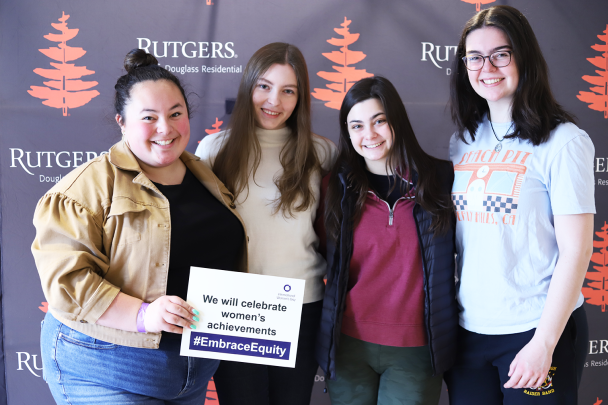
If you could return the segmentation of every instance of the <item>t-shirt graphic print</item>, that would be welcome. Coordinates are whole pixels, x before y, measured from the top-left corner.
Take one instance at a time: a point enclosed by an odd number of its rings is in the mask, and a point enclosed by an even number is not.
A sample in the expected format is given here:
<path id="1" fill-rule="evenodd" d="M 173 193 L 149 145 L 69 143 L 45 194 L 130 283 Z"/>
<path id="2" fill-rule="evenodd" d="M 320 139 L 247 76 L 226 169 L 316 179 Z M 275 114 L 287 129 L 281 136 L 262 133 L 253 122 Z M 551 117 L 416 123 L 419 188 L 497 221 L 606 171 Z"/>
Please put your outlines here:
<path id="1" fill-rule="evenodd" d="M 455 176 L 452 192 L 452 197 L 456 210 L 458 221 L 465 221 L 478 222 L 497 225 L 500 220 L 505 224 L 514 224 L 517 212 L 519 197 L 524 176 L 527 169 L 525 165 L 526 161 L 530 156 L 531 152 L 508 150 L 503 149 L 500 153 L 490 149 L 465 152 L 458 164 L 454 165 Z"/>
<path id="2" fill-rule="evenodd" d="M 553 216 L 595 213 L 593 160 L 594 147 L 587 134 L 571 123 L 558 125 L 552 132 L 548 141 L 536 146 L 527 141 L 504 137 L 512 127 L 512 123 L 493 123 L 493 128 L 485 118 L 480 124 L 474 142 L 467 132 L 464 142 L 453 136 L 450 142 L 450 158 L 454 166 L 455 177 L 452 190 L 452 199 L 456 210 L 457 298 L 461 308 L 459 325 L 470 331 L 483 334 L 506 334 L 523 332 L 536 327 L 543 309 L 552 275 L 559 256 Z M 584 301 L 581 293 L 577 308 Z"/>

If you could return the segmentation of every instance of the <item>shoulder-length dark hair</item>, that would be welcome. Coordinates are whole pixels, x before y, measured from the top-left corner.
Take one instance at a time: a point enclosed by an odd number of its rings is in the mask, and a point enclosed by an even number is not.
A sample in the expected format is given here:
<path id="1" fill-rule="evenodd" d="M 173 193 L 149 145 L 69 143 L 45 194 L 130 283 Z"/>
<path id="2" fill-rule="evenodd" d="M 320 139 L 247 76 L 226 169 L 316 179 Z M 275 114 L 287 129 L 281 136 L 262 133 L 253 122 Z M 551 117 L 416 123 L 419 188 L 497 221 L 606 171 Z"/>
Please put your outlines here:
<path id="1" fill-rule="evenodd" d="M 365 159 L 356 152 L 350 139 L 346 117 L 355 105 L 369 99 L 377 99 L 382 104 L 388 124 L 392 130 L 393 142 L 387 160 L 387 171 L 403 175 L 407 181 L 398 183 L 405 184 L 404 192 L 409 192 L 409 184 L 412 180 L 413 173 L 416 172 L 418 177 L 415 187 L 415 199 L 424 209 L 433 214 L 432 229 L 442 233 L 449 228 L 453 207 L 449 193 L 442 193 L 440 189 L 440 180 L 436 174 L 436 169 L 438 160 L 425 153 L 419 144 L 412 128 L 404 105 L 396 89 L 388 79 L 377 76 L 358 81 L 350 89 L 343 100 L 339 114 L 340 124 L 340 137 L 338 147 L 338 156 L 331 173 L 326 198 L 325 223 L 328 236 L 335 240 L 338 236 L 342 219 L 341 201 L 344 191 L 338 176 L 339 173 L 346 173 L 347 187 L 357 198 L 351 220 L 354 227 L 360 220 L 369 188 Z"/>
<path id="2" fill-rule="evenodd" d="M 296 46 L 278 42 L 269 44 L 256 51 L 247 64 L 239 88 L 235 105 L 228 127 L 230 134 L 225 140 L 214 162 L 213 169 L 217 176 L 236 197 L 247 189 L 250 176 L 254 178 L 261 159 L 261 148 L 256 135 L 256 116 L 252 101 L 253 91 L 260 77 L 274 64 L 288 65 L 293 68 L 297 81 L 298 100 L 295 109 L 286 122 L 291 131 L 291 136 L 279 155 L 284 174 L 274 180 L 281 194 L 275 203 L 275 211 L 282 211 L 284 215 L 292 216 L 293 212 L 304 211 L 314 203 L 314 195 L 310 183 L 311 176 L 316 170 L 320 170 L 320 164 L 313 142 L 310 113 L 311 105 L 308 72 L 304 57 Z"/>
<path id="3" fill-rule="evenodd" d="M 548 140 L 551 132 L 559 123 L 576 121 L 574 116 L 567 112 L 557 103 L 550 89 L 548 68 L 535 35 L 528 21 L 522 13 L 511 6 L 499 5 L 481 11 L 472 17 L 466 24 L 459 42 L 451 80 L 450 99 L 452 118 L 457 127 L 457 137 L 465 142 L 464 133 L 466 129 L 474 141 L 477 128 L 489 109 L 487 101 L 478 95 L 471 86 L 463 59 L 466 53 L 466 38 L 472 31 L 484 27 L 494 27 L 503 31 L 508 38 L 512 51 L 512 57 L 519 74 L 519 82 L 513 97 L 512 108 L 512 119 L 514 123 L 514 133 L 509 136 L 529 141 L 536 146 Z"/>

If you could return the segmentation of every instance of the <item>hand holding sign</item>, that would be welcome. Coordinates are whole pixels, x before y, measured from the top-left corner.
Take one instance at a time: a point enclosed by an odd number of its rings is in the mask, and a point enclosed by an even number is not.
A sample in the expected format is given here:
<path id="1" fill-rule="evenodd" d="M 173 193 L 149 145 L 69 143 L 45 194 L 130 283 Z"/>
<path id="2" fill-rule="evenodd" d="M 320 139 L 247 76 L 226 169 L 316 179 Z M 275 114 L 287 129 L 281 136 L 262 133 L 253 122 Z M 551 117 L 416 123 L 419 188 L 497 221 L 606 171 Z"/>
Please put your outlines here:
<path id="1" fill-rule="evenodd" d="M 163 331 L 181 334 L 184 328 L 189 328 L 198 318 L 195 319 L 193 309 L 189 304 L 179 297 L 175 296 L 163 296 L 150 303 L 146 311 L 144 319 L 144 324 L 146 332 L 153 332 L 157 333 Z"/>

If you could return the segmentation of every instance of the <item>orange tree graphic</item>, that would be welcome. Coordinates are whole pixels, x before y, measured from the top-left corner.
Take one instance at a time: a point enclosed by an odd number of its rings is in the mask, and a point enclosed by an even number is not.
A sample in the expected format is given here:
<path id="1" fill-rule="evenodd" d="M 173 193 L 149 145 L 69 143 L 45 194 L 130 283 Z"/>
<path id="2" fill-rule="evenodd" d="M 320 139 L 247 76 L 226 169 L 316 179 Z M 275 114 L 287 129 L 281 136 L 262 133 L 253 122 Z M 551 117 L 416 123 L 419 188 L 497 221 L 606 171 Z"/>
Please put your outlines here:
<path id="1" fill-rule="evenodd" d="M 597 399 L 597 401 L 592 405 L 600 405 L 603 401 L 604 400 L 600 400 L 598 396 Z"/>
<path id="2" fill-rule="evenodd" d="M 84 91 L 98 85 L 96 81 L 89 81 L 75 80 L 87 75 L 96 73 L 83 66 L 77 66 L 66 62 L 75 60 L 81 57 L 87 52 L 83 49 L 66 45 L 67 41 L 74 38 L 78 33 L 80 29 L 69 29 L 66 22 L 70 16 L 62 12 L 62 17 L 58 19 L 61 23 L 52 23 L 53 28 L 61 32 L 60 34 L 49 33 L 43 37 L 50 41 L 59 43 L 57 47 L 53 47 L 46 49 L 39 49 L 40 52 L 59 63 L 49 62 L 56 69 L 44 69 L 40 68 L 34 69 L 34 73 L 51 80 L 43 82 L 47 87 L 37 86 L 31 86 L 28 93 L 34 97 L 44 99 L 42 104 L 56 108 L 61 108 L 64 116 L 68 116 L 68 108 L 76 108 L 86 104 L 93 98 L 99 95 L 99 91 L 93 90 Z"/>
<path id="3" fill-rule="evenodd" d="M 220 128 L 223 123 L 223 121 L 219 121 L 219 120 L 216 116 L 215 122 L 212 126 L 213 129 L 205 129 L 205 132 L 209 135 L 216 133 L 220 131 Z M 199 144 L 202 141 L 198 141 Z"/>
<path id="4" fill-rule="evenodd" d="M 593 247 L 601 249 L 593 253 L 590 261 L 595 264 L 592 268 L 596 271 L 588 271 L 586 276 L 587 282 L 587 286 L 582 287 L 582 292 L 588 304 L 601 306 L 601 311 L 606 313 L 606 305 L 608 301 L 608 249 L 608 223 L 605 222 L 604 226 L 601 228 L 601 232 L 596 232 L 596 234 L 601 240 L 593 240 Z"/>
<path id="5" fill-rule="evenodd" d="M 41 302 L 41 306 L 37 307 L 43 312 L 46 313 L 48 312 L 48 302 Z"/>
<path id="6" fill-rule="evenodd" d="M 481 4 L 487 4 L 495 2 L 497 0 L 460 0 L 466 3 L 473 4 L 477 5 L 476 6 L 476 12 L 479 12 L 481 9 Z"/>
<path id="7" fill-rule="evenodd" d="M 349 50 L 348 46 L 352 44 L 358 40 L 360 34 L 350 33 L 348 27 L 352 21 L 344 17 L 344 21 L 341 25 L 342 28 L 336 28 L 333 30 L 344 38 L 332 38 L 326 41 L 335 46 L 340 46 L 340 50 L 329 53 L 322 53 L 322 55 L 340 66 L 331 66 L 338 72 L 327 72 L 321 71 L 317 73 L 318 76 L 331 82 L 325 86 L 329 89 L 323 89 L 315 88 L 311 95 L 320 100 L 326 101 L 325 106 L 335 109 L 339 109 L 346 93 L 355 82 L 364 78 L 374 76 L 363 69 L 357 69 L 349 65 L 355 64 L 363 60 L 367 56 L 362 52 Z"/>
<path id="8" fill-rule="evenodd" d="M 203 405 L 219 405 L 215 384 L 213 379 L 212 377 L 208 384 L 206 396 L 206 400 Z"/>
<path id="9" fill-rule="evenodd" d="M 590 87 L 591 92 L 580 91 L 577 99 L 590 104 L 588 107 L 593 110 L 604 112 L 604 118 L 608 119 L 608 23 L 604 32 L 607 35 L 598 35 L 598 38 L 604 42 L 604 44 L 594 44 L 591 48 L 602 53 L 602 55 L 592 58 L 587 58 L 587 60 L 597 67 L 604 70 L 596 70 L 597 76 L 584 75 L 582 79 L 598 87 Z"/>

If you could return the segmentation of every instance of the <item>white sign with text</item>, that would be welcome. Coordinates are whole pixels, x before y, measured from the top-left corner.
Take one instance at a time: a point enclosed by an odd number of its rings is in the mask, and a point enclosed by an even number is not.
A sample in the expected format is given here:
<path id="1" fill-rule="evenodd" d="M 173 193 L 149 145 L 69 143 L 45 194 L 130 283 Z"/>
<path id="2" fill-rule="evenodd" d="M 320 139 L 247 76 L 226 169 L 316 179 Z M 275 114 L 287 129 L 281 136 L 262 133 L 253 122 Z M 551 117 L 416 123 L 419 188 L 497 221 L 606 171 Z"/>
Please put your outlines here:
<path id="1" fill-rule="evenodd" d="M 192 267 L 190 273 L 187 302 L 200 312 L 196 330 L 185 329 L 182 338 L 180 355 L 234 361 L 295 368 L 295 364 L 302 307 L 305 284 L 305 280 Z"/>

